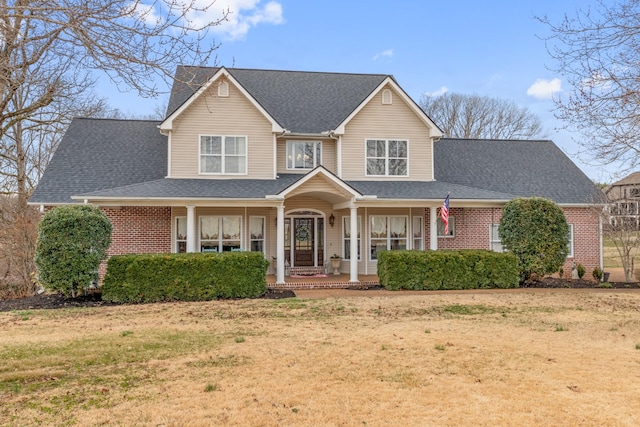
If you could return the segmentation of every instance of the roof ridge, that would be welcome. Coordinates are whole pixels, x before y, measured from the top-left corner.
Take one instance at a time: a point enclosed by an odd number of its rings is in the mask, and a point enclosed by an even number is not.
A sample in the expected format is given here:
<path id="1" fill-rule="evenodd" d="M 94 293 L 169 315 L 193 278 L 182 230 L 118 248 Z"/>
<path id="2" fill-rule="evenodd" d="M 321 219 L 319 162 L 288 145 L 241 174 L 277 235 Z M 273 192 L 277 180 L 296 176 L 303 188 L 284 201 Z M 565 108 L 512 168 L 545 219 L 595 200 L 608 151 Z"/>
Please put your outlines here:
<path id="1" fill-rule="evenodd" d="M 348 72 L 332 71 L 302 70 L 282 69 L 260 68 L 234 67 L 227 67 L 223 65 L 217 66 L 202 66 L 180 65 L 178 67 L 186 68 L 203 69 L 216 70 L 224 68 L 229 71 L 235 70 L 244 71 L 253 71 L 276 72 L 306 74 L 320 74 L 366 76 L 377 76 L 392 77 L 392 74 L 378 73 Z"/>
<path id="2" fill-rule="evenodd" d="M 73 118 L 76 120 L 91 120 L 110 121 L 133 122 L 153 122 L 160 123 L 164 119 L 146 119 L 124 118 L 92 117 L 78 116 Z"/>
<path id="3" fill-rule="evenodd" d="M 553 140 L 549 139 L 516 139 L 510 138 L 512 139 L 504 138 L 470 138 L 448 137 L 443 137 L 439 140 L 463 141 L 467 141 L 490 142 L 525 142 L 529 143 L 534 142 L 548 142 L 553 143 Z"/>

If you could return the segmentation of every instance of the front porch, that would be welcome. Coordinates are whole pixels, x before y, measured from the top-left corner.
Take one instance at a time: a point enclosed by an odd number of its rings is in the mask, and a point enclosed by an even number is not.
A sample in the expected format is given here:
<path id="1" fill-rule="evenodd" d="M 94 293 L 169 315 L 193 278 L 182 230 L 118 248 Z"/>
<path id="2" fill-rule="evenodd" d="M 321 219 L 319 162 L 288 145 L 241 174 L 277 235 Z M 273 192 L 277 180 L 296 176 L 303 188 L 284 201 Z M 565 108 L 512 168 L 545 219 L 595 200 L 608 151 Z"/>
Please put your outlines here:
<path id="1" fill-rule="evenodd" d="M 285 283 L 277 283 L 276 275 L 269 273 L 266 277 L 268 289 L 333 289 L 364 288 L 379 285 L 379 279 L 377 275 L 359 275 L 359 283 L 350 282 L 350 274 L 344 274 L 336 275 L 330 274 L 323 277 L 316 276 L 300 277 L 293 277 L 289 276 L 285 278 Z"/>

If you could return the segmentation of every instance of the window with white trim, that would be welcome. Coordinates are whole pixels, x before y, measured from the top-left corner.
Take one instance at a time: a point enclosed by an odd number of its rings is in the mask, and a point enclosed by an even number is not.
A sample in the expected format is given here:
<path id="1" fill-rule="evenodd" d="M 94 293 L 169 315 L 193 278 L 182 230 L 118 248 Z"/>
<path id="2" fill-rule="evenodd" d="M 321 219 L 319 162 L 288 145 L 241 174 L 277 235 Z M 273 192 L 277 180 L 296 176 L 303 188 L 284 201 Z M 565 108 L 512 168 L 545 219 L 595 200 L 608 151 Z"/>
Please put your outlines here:
<path id="1" fill-rule="evenodd" d="M 437 236 L 445 238 L 451 238 L 455 237 L 455 217 L 449 215 L 448 220 L 449 221 L 448 234 L 445 235 L 444 231 L 445 231 L 444 223 L 440 217 L 437 218 Z"/>
<path id="2" fill-rule="evenodd" d="M 241 246 L 241 216 L 200 216 L 200 248 L 202 252 L 223 252 L 240 250 Z"/>
<path id="3" fill-rule="evenodd" d="M 321 141 L 287 141 L 287 151 L 286 155 L 287 161 L 287 169 L 312 169 L 321 164 Z"/>
<path id="4" fill-rule="evenodd" d="M 187 243 L 187 217 L 175 217 L 175 253 L 186 253 Z"/>
<path id="5" fill-rule="evenodd" d="M 374 215 L 370 217 L 370 260 L 377 260 L 379 252 L 385 250 L 403 250 L 407 248 L 408 240 L 408 218 L 405 216 L 378 216 Z"/>
<path id="6" fill-rule="evenodd" d="M 504 252 L 505 250 L 501 242 L 501 239 L 499 235 L 499 224 L 490 224 L 490 250 L 497 252 Z"/>
<path id="7" fill-rule="evenodd" d="M 413 242 L 413 250 L 424 250 L 424 241 L 423 234 L 424 230 L 423 221 L 423 216 L 414 216 L 412 224 Z"/>
<path id="8" fill-rule="evenodd" d="M 573 224 L 568 224 L 569 228 L 569 237 L 568 248 L 569 252 L 567 257 L 569 258 L 573 258 L 574 256 L 574 228 Z"/>
<path id="9" fill-rule="evenodd" d="M 408 176 L 408 140 L 403 140 L 368 139 L 366 142 L 366 176 Z"/>
<path id="10" fill-rule="evenodd" d="M 249 220 L 250 246 L 250 251 L 255 252 L 264 252 L 265 246 L 265 217 L 256 217 L 252 216 Z"/>
<path id="11" fill-rule="evenodd" d="M 347 260 L 351 260 L 351 247 L 350 245 L 351 241 L 350 216 L 343 216 L 343 230 L 342 234 L 343 246 L 343 259 Z M 357 236 L 358 255 L 357 259 L 361 261 L 361 229 L 362 231 L 361 217 L 358 215 L 357 220 L 358 227 Z"/>
<path id="12" fill-rule="evenodd" d="M 200 174 L 246 174 L 247 168 L 247 138 L 244 136 L 202 135 L 201 134 L 199 147 L 200 169 Z"/>

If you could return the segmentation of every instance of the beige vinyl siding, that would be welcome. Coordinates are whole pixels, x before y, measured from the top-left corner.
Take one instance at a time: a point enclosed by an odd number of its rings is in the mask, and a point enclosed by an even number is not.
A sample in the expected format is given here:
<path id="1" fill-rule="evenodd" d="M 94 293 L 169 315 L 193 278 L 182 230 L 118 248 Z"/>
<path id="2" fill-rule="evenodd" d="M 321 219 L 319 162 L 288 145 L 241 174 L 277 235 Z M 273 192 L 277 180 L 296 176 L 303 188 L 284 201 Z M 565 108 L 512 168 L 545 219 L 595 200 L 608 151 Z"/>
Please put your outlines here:
<path id="1" fill-rule="evenodd" d="M 286 168 L 286 151 L 287 141 L 316 141 L 310 139 L 308 140 L 304 139 L 282 138 L 277 141 L 277 174 L 292 173 L 306 174 L 309 170 L 294 170 Z M 322 140 L 322 157 L 321 162 L 322 166 L 335 174 L 336 172 L 336 150 L 337 145 L 335 140 L 329 139 L 325 140 Z"/>
<path id="2" fill-rule="evenodd" d="M 425 181 L 432 180 L 432 144 L 430 138 L 430 129 L 389 85 L 383 89 L 391 89 L 393 102 L 391 105 L 382 105 L 382 90 L 377 93 L 370 101 L 347 125 L 345 129 L 345 134 L 342 138 L 342 180 L 382 180 L 386 179 L 399 180 Z M 395 139 L 408 140 L 408 176 L 376 177 L 366 176 L 365 165 L 365 139 Z"/>
<path id="3" fill-rule="evenodd" d="M 271 124 L 264 116 L 234 85 L 229 83 L 229 97 L 217 97 L 217 85 L 213 84 L 210 89 L 193 102 L 174 122 L 174 126 L 171 137 L 171 178 L 198 178 L 221 179 L 227 178 L 238 179 L 246 178 L 253 179 L 273 179 L 273 135 L 271 131 Z M 247 146 L 248 166 L 246 175 L 199 175 L 199 135 L 214 135 L 247 136 Z"/>

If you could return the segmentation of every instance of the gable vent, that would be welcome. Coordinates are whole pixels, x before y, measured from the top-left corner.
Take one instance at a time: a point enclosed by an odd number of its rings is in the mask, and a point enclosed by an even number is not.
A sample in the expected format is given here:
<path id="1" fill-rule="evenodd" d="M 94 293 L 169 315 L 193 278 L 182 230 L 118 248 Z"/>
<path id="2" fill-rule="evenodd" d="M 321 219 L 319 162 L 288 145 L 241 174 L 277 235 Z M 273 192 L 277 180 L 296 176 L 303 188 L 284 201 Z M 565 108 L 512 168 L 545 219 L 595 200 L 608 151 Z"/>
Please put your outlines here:
<path id="1" fill-rule="evenodd" d="M 218 85 L 218 96 L 221 97 L 228 97 L 229 95 L 229 86 L 228 82 L 224 81 Z"/>
<path id="2" fill-rule="evenodd" d="M 382 92 L 382 104 L 385 105 L 391 105 L 392 103 L 392 93 L 390 89 L 384 89 Z"/>

